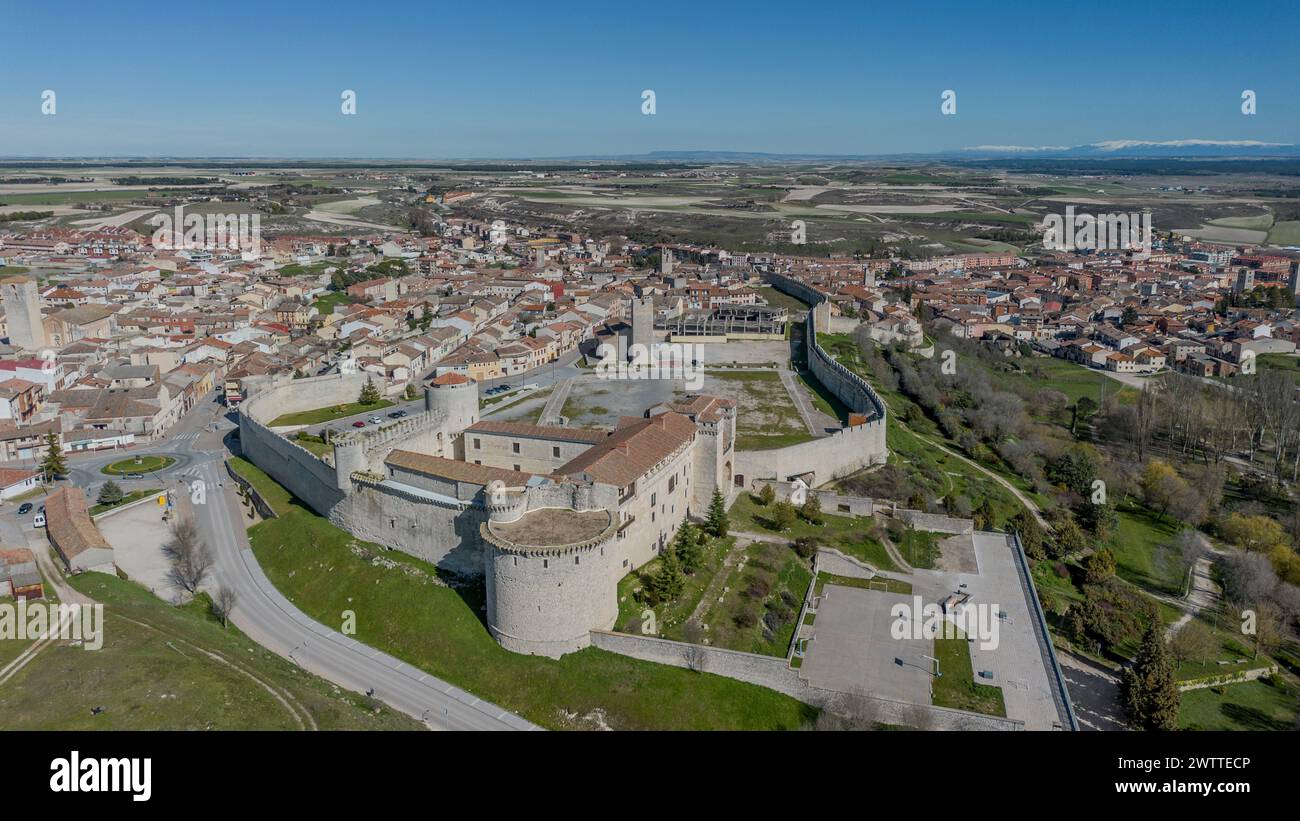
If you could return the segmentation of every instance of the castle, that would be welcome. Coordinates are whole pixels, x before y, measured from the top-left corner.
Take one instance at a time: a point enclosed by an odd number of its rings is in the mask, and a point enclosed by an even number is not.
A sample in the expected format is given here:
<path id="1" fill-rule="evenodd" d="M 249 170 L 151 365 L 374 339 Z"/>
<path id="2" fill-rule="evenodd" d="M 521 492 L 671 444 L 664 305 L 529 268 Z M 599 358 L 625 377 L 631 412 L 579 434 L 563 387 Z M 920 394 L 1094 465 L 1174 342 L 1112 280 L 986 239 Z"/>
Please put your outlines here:
<path id="1" fill-rule="evenodd" d="M 504 647 L 516 652 L 557 657 L 589 645 L 589 631 L 615 627 L 618 580 L 663 551 L 688 515 L 703 515 L 716 488 L 728 499 L 732 493 L 736 410 L 734 401 L 703 395 L 650 407 L 642 417 L 622 417 L 612 431 L 479 420 L 478 384 L 464 375 L 447 373 L 425 386 L 425 411 L 379 429 L 354 432 L 335 438 L 332 467 L 268 427 L 267 422 L 285 413 L 336 403 L 364 381 L 355 374 L 298 380 L 260 392 L 241 406 L 241 443 L 247 457 L 309 505 L 357 537 L 409 553 L 458 574 L 484 576 L 489 630 Z"/>
<path id="2" fill-rule="evenodd" d="M 500 644 L 516 652 L 557 657 L 589 645 L 589 632 L 615 627 L 618 580 L 660 554 L 689 515 L 703 516 L 716 488 L 728 501 L 738 489 L 763 479 L 803 480 L 812 486 L 886 461 L 886 406 L 868 383 L 820 348 L 817 330 L 829 327 L 829 302 L 804 284 L 775 275 L 772 283 L 813 305 L 803 331 L 808 370 L 848 411 L 847 425 L 806 442 L 764 451 L 736 451 L 736 402 L 702 394 L 649 408 L 641 417 L 622 417 L 612 430 L 480 420 L 479 384 L 464 375 L 448 372 L 425 385 L 424 411 L 381 427 L 348 432 L 334 438 L 332 462 L 321 459 L 268 426 L 281 415 L 335 405 L 357 395 L 370 374 L 339 374 L 270 384 L 245 401 L 240 410 L 241 445 L 246 457 L 305 503 L 356 537 L 406 552 L 459 575 L 484 577 L 488 627 Z M 641 328 L 651 328 L 653 304 L 646 299 L 640 307 Z"/>

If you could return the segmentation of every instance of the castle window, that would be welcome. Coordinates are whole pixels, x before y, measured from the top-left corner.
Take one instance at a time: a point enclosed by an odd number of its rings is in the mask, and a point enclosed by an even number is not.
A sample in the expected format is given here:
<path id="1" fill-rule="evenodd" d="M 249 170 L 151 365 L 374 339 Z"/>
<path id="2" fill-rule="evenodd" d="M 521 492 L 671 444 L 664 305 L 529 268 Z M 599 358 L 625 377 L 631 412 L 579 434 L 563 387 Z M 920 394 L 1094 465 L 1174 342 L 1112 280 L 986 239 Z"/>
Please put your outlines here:
<path id="1" fill-rule="evenodd" d="M 514 442 L 512 445 L 512 451 L 517 454 L 520 453 L 520 443 Z"/>
<path id="2" fill-rule="evenodd" d="M 580 563 L 580 557 L 576 556 L 575 557 L 575 565 L 581 564 Z"/>
<path id="3" fill-rule="evenodd" d="M 674 491 L 676 486 L 676 481 L 677 477 L 674 475 L 669 478 L 668 489 L 669 494 Z"/>
<path id="4" fill-rule="evenodd" d="M 516 556 L 514 557 L 513 558 L 513 562 L 514 566 L 518 566 L 518 557 Z"/>
<path id="5" fill-rule="evenodd" d="M 850 506 L 846 504 L 840 504 L 836 506 L 840 512 L 850 512 Z"/>
<path id="6" fill-rule="evenodd" d="M 558 458 L 560 457 L 560 448 L 556 445 L 553 449 L 553 457 Z"/>
<path id="7" fill-rule="evenodd" d="M 657 493 L 652 493 L 650 503 L 653 508 L 657 503 Z"/>
<path id="8" fill-rule="evenodd" d="M 520 470 L 520 465 L 516 464 L 514 465 L 513 466 L 513 470 L 517 472 L 521 471 Z"/>
<path id="9" fill-rule="evenodd" d="M 475 438 L 474 441 L 474 448 L 477 449 L 481 449 L 481 441 L 479 438 Z"/>
<path id="10" fill-rule="evenodd" d="M 543 561 L 543 566 L 546 570 L 549 566 L 549 560 L 545 559 Z"/>

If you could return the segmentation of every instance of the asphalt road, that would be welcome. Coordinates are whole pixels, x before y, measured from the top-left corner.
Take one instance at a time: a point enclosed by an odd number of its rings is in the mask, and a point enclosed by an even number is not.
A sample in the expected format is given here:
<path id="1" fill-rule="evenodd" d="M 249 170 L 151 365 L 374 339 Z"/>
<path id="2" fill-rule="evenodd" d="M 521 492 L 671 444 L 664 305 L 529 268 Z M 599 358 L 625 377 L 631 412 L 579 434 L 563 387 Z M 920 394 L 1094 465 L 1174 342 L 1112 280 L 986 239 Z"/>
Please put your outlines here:
<path id="1" fill-rule="evenodd" d="M 116 480 L 126 489 L 159 486 L 176 491 L 197 480 L 205 482 L 206 503 L 189 505 L 189 493 L 176 493 L 182 505 L 189 508 L 205 542 L 212 547 L 215 561 L 212 585 L 227 584 L 238 594 L 231 620 L 253 640 L 311 672 L 350 690 L 367 693 L 435 729 L 456 730 L 540 729 L 524 719 L 311 619 L 286 599 L 267 579 L 250 549 L 234 487 L 225 472 L 223 437 L 236 427 L 213 395 L 190 411 L 163 440 L 139 448 L 69 458 L 69 480 L 81 488 L 94 489 L 108 479 L 99 468 L 134 454 L 168 455 L 176 459 L 175 463 L 140 480 Z M 15 505 L 4 505 L 5 531 L 31 529 L 31 513 L 18 520 Z"/>

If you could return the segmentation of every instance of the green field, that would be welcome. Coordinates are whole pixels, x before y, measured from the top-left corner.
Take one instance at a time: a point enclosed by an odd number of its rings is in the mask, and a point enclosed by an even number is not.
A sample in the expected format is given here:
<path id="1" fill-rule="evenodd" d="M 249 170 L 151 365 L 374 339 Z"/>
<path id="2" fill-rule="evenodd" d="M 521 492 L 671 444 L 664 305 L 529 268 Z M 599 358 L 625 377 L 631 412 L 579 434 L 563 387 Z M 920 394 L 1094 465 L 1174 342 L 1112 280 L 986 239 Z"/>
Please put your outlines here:
<path id="1" fill-rule="evenodd" d="M 483 592 L 481 585 L 453 590 L 434 581 L 438 571 L 430 565 L 395 551 L 383 551 L 384 558 L 398 564 L 393 570 L 375 564 L 352 550 L 378 552 L 381 548 L 361 543 L 305 507 L 250 463 L 237 458 L 231 462 L 275 509 L 279 517 L 255 525 L 248 530 L 257 559 L 271 581 L 306 613 L 328 625 L 338 625 L 344 609 L 356 612 L 356 638 L 549 728 L 593 729 L 603 723 L 615 729 L 795 729 L 815 717 L 817 710 L 771 690 L 709 674 L 648 663 L 591 648 L 554 660 L 510 653 L 489 635 L 482 618 Z"/>
<path id="2" fill-rule="evenodd" d="M 934 656 L 939 659 L 938 665 L 941 675 L 933 679 L 933 705 L 1004 717 L 1006 713 L 1003 694 L 1000 687 L 975 682 L 969 652 L 968 641 L 963 633 L 954 627 L 956 637 L 946 638 L 941 635 L 934 638 Z"/>
<path id="3" fill-rule="evenodd" d="M 322 316 L 329 316 L 337 306 L 351 303 L 353 301 L 344 291 L 334 291 L 316 300 L 312 304 Z"/>
<path id="4" fill-rule="evenodd" d="M 814 524 L 799 516 L 785 531 L 776 531 L 771 519 L 771 508 L 763 506 L 754 494 L 743 492 L 738 494 L 729 511 L 732 532 L 747 532 L 777 535 L 792 541 L 801 537 L 814 537 L 822 544 L 864 561 L 881 570 L 899 570 L 882 543 L 870 533 L 878 524 L 873 518 L 838 515 L 823 511 L 821 524 Z"/>
<path id="5" fill-rule="evenodd" d="M 125 459 L 102 467 L 101 472 L 108 475 L 119 476 L 135 473 L 146 473 L 164 469 L 174 463 L 175 459 L 165 456 L 152 456 Z"/>
<path id="6" fill-rule="evenodd" d="M 357 693 L 343 691 L 250 641 L 234 627 L 224 628 L 211 616 L 205 597 L 181 607 L 170 606 L 136 583 L 91 571 L 68 579 L 72 586 L 104 605 L 103 648 L 91 651 L 61 641 L 47 647 L 0 690 L 0 725 L 9 730 L 89 730 L 420 729 L 421 724 Z"/>
<path id="7" fill-rule="evenodd" d="M 790 546 L 771 542 L 752 542 L 744 547 L 742 561 L 731 567 L 720 601 L 710 601 L 702 621 L 710 627 L 706 635 L 711 645 L 746 652 L 785 657 L 789 650 L 801 605 L 813 578 L 808 560 L 801 559 Z"/>
<path id="8" fill-rule="evenodd" d="M 281 415 L 269 423 L 271 427 L 282 426 L 311 425 L 328 422 L 362 413 L 379 410 L 392 406 L 393 402 L 386 400 L 381 400 L 374 404 L 350 403 Z"/>
<path id="9" fill-rule="evenodd" d="M 1297 707 L 1297 692 L 1294 686 L 1287 684 L 1277 687 L 1263 681 L 1253 681 L 1216 688 L 1203 688 L 1182 693 L 1178 721 L 1179 728 L 1189 730 L 1217 730 L 1284 731 L 1296 729 Z M 1215 693 L 1214 689 L 1222 689 L 1222 693 Z"/>
<path id="10" fill-rule="evenodd" d="M 1268 242 L 1277 245 L 1293 245 L 1300 244 L 1300 221 L 1284 221 L 1275 223 L 1268 234 Z"/>
<path id="11" fill-rule="evenodd" d="M 1171 543 L 1183 526 L 1168 518 L 1161 520 L 1151 511 L 1136 505 L 1124 505 L 1118 509 L 1118 526 L 1109 546 L 1115 556 L 1117 575 L 1139 586 L 1174 595 L 1182 595 L 1185 578 L 1185 568 L 1175 561 L 1170 551 L 1161 551 L 1157 549 Z"/>

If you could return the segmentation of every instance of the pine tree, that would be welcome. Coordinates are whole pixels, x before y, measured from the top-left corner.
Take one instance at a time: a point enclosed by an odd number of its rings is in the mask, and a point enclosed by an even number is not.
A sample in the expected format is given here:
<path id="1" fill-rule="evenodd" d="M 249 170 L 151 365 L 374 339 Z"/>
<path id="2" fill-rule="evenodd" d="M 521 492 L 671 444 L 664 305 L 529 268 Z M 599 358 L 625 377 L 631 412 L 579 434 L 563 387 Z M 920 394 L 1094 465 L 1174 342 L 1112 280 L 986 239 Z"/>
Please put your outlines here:
<path id="1" fill-rule="evenodd" d="M 819 496 L 814 493 L 809 493 L 799 511 L 800 514 L 804 519 L 813 524 L 821 524 L 821 505 Z"/>
<path id="2" fill-rule="evenodd" d="M 729 521 L 727 513 L 725 500 L 719 489 L 715 488 L 710 503 L 706 525 L 706 529 L 709 534 L 717 538 L 723 538 L 727 535 L 729 528 Z"/>
<path id="3" fill-rule="evenodd" d="M 1172 730 L 1176 728 L 1179 709 L 1180 695 L 1175 679 L 1174 663 L 1163 638 L 1163 632 L 1158 619 L 1151 619 L 1144 634 L 1133 665 L 1125 670 L 1121 683 L 1121 698 L 1131 723 L 1137 728 L 1151 730 Z"/>
<path id="4" fill-rule="evenodd" d="M 359 404 L 364 405 L 372 405 L 377 404 L 380 400 L 379 392 L 373 383 L 373 379 L 368 376 L 366 382 L 361 389 L 358 400 Z"/>
<path id="5" fill-rule="evenodd" d="M 119 503 L 124 499 L 125 495 L 122 489 L 116 482 L 109 480 L 103 485 L 97 498 L 98 503 L 104 505 L 115 505 Z"/>
<path id="6" fill-rule="evenodd" d="M 775 492 L 770 484 L 764 484 L 759 493 L 759 501 L 765 506 L 772 504 L 775 498 Z"/>
<path id="7" fill-rule="evenodd" d="M 790 525 L 794 523 L 796 516 L 795 508 L 787 501 L 779 501 L 773 505 L 771 519 L 773 524 L 778 532 L 786 530 Z"/>
<path id="8" fill-rule="evenodd" d="M 664 552 L 661 557 L 659 567 L 650 582 L 650 589 L 654 596 L 657 603 L 667 602 L 676 598 L 682 591 L 684 587 L 684 580 L 681 567 L 674 551 L 670 550 Z"/>
<path id="9" fill-rule="evenodd" d="M 699 569 L 702 559 L 702 554 L 699 533 L 691 523 L 685 521 L 679 529 L 672 546 L 672 551 L 685 574 L 692 575 Z"/>
<path id="10" fill-rule="evenodd" d="M 47 448 L 47 452 L 41 463 L 41 468 L 46 477 L 46 481 L 53 481 L 67 473 L 67 467 L 65 458 L 62 453 L 58 437 L 55 433 L 51 432 L 45 436 L 44 442 Z"/>

